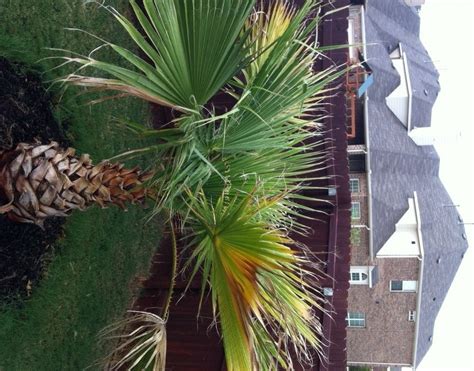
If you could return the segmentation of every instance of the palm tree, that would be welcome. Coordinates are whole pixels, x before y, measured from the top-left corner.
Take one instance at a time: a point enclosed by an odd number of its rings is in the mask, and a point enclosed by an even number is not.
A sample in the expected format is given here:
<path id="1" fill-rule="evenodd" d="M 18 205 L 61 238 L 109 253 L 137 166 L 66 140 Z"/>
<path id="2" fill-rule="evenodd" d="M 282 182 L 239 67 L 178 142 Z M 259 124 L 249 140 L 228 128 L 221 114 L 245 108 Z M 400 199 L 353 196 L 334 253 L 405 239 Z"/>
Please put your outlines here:
<path id="1" fill-rule="evenodd" d="M 94 203 L 104 207 L 112 203 L 125 209 L 125 202 L 140 203 L 144 201 L 146 194 L 143 183 L 153 175 L 148 172 L 142 172 L 139 168 L 127 169 L 122 164 L 105 162 L 93 165 L 88 154 L 76 156 L 73 148 L 61 149 L 56 141 L 48 144 L 33 144 L 19 143 L 15 149 L 0 151 L 0 213 L 5 214 L 9 219 L 19 222 L 34 223 L 42 227 L 45 218 L 57 216 L 64 217 L 76 209 L 83 210 Z"/>
<path id="2" fill-rule="evenodd" d="M 321 352 L 322 330 L 314 310 L 321 310 L 323 302 L 312 262 L 296 248 L 290 232 L 305 233 L 304 225 L 298 223 L 296 217 L 305 218 L 305 198 L 301 191 L 311 189 L 309 174 L 325 166 L 327 157 L 319 137 L 319 120 L 323 114 L 321 103 L 330 92 L 328 85 L 343 73 L 335 68 L 315 73 L 313 66 L 321 51 L 314 42 L 314 32 L 320 20 L 318 2 L 308 1 L 298 10 L 279 0 L 268 7 L 255 5 L 255 0 L 144 0 L 142 7 L 129 0 L 138 21 L 136 25 L 110 7 L 106 7 L 134 41 L 146 59 L 118 45 L 99 39 L 124 59 L 124 67 L 96 59 L 94 52 L 85 57 L 73 52 L 62 59 L 80 66 L 77 70 L 59 81 L 88 89 L 118 92 L 114 97 L 133 96 L 172 108 L 179 116 L 165 129 L 153 130 L 140 123 L 124 122 L 134 134 L 155 140 L 155 144 L 123 153 L 115 157 L 152 156 L 156 158 L 155 172 L 147 184 L 148 192 L 141 185 L 150 175 L 108 164 L 91 165 L 86 158 L 78 158 L 53 146 L 47 148 L 24 145 L 2 155 L 1 170 L 4 175 L 1 211 L 18 220 L 37 222 L 50 213 L 65 213 L 92 203 L 138 201 L 151 192 L 156 202 L 154 212 L 167 214 L 180 221 L 181 232 L 190 237 L 188 260 L 185 265 L 195 275 L 202 272 L 202 299 L 210 289 L 216 322 L 221 327 L 227 367 L 231 371 L 293 369 L 291 352 L 302 362 L 311 363 L 310 350 Z M 150 331 L 139 338 L 134 330 L 128 338 L 138 341 L 125 346 L 133 348 L 118 362 L 131 368 L 138 364 L 164 365 L 164 326 L 169 313 L 167 300 L 162 319 L 150 318 Z M 208 103 L 218 91 L 232 96 L 236 104 L 226 113 L 217 115 Z M 40 173 L 30 167 L 50 169 L 37 181 L 26 182 L 24 173 Z M 87 69 L 95 69 L 106 76 L 86 75 Z"/>

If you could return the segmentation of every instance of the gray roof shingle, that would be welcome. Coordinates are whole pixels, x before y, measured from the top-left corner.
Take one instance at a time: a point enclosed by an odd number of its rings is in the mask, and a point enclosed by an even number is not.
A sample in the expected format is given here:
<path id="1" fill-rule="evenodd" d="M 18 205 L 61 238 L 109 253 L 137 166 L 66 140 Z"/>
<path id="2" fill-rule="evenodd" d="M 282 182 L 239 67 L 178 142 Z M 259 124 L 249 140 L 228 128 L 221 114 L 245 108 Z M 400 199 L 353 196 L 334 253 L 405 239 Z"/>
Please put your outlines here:
<path id="1" fill-rule="evenodd" d="M 440 89 L 438 81 L 439 74 L 419 38 L 420 20 L 418 14 L 408 7 L 400 0 L 367 0 L 366 16 L 367 62 L 373 71 L 374 83 L 368 90 L 368 113 L 371 166 L 373 233 L 374 253 L 379 250 L 395 230 L 395 224 L 407 210 L 407 197 L 413 197 L 413 192 L 417 192 L 420 210 L 425 257 L 416 366 L 430 348 L 434 322 L 467 247 L 467 243 L 463 237 L 464 227 L 459 223 L 457 211 L 438 176 L 440 160 L 433 146 L 418 146 L 409 138 L 407 130 L 385 104 L 385 98 L 399 85 L 400 77 L 392 65 L 389 54 L 400 42 L 407 56 L 413 96 L 412 105 L 412 127 L 425 127 L 430 126 L 432 107 Z"/>

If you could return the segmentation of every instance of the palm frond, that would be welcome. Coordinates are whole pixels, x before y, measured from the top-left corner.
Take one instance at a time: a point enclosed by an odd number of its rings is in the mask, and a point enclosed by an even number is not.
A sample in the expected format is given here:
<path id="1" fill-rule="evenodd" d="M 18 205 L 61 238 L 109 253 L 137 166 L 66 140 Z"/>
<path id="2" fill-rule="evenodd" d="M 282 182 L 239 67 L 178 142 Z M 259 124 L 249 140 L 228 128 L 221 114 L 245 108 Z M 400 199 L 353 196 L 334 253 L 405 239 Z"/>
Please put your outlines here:
<path id="1" fill-rule="evenodd" d="M 192 255 L 195 260 L 194 274 L 199 267 L 204 273 L 203 281 L 210 283 L 213 306 L 222 330 L 227 366 L 229 370 L 276 370 L 278 365 L 287 369 L 291 363 L 289 344 L 297 350 L 297 354 L 303 359 L 310 349 L 319 351 L 322 333 L 318 319 L 314 315 L 313 310 L 317 308 L 321 309 L 322 300 L 316 295 L 317 286 L 310 286 L 309 282 L 314 273 L 304 267 L 306 263 L 305 259 L 291 248 L 292 241 L 284 234 L 259 220 L 258 215 L 263 209 L 271 207 L 279 199 L 256 200 L 251 193 L 244 197 L 229 199 L 225 194 L 213 201 L 209 200 L 202 193 L 193 199 L 190 205 L 191 213 L 189 224 L 194 232 L 194 243 L 196 247 Z"/>
<path id="2" fill-rule="evenodd" d="M 226 184 L 213 173 L 202 187 L 208 195 L 217 196 L 224 185 L 228 186 L 233 196 L 243 191 L 248 193 L 255 182 L 259 182 L 262 195 L 271 196 L 284 193 L 288 195 L 279 204 L 279 208 L 272 208 L 273 220 L 282 220 L 285 229 L 296 225 L 288 216 L 295 215 L 305 217 L 298 212 L 297 193 L 309 189 L 313 174 L 318 170 L 324 170 L 328 157 L 320 132 L 321 122 L 325 116 L 323 101 L 333 92 L 327 87 L 343 74 L 343 69 L 332 68 L 319 72 L 312 70 L 319 52 L 317 48 L 309 45 L 318 21 L 317 5 L 308 2 L 298 11 L 291 8 L 286 2 L 278 1 L 269 7 L 267 16 L 265 9 L 257 10 L 252 17 L 258 19 L 245 25 L 251 29 L 251 51 L 257 56 L 246 70 L 246 80 L 239 82 L 242 92 L 233 113 L 224 119 L 210 145 L 220 156 L 222 160 L 217 162 L 216 169 L 225 176 Z M 314 16 L 310 22 L 306 21 L 310 15 Z"/>
<path id="3" fill-rule="evenodd" d="M 143 10 L 135 0 L 129 0 L 139 24 L 138 28 L 129 20 L 110 6 L 106 7 L 133 40 L 139 49 L 147 56 L 148 61 L 120 46 L 109 42 L 105 44 L 122 57 L 131 68 L 120 67 L 91 57 L 65 57 L 66 61 L 78 64 L 83 68 L 94 68 L 114 78 L 96 78 L 74 74 L 62 80 L 73 84 L 109 90 L 117 90 L 156 103 L 171 107 L 184 112 L 193 111 L 202 106 L 247 63 L 246 40 L 248 32 L 242 32 L 243 26 L 256 0 L 201 0 L 198 4 L 185 0 L 143 0 Z"/>
<path id="4" fill-rule="evenodd" d="M 242 84 L 244 98 L 237 103 L 238 112 L 225 121 L 225 135 L 221 139 L 222 148 L 227 152 L 236 151 L 248 151 L 272 142 L 272 148 L 288 148 L 288 143 L 291 143 L 286 134 L 298 133 L 302 130 L 310 131 L 315 128 L 323 110 L 322 102 L 332 92 L 327 86 L 344 72 L 332 68 L 319 72 L 312 70 L 318 50 L 307 45 L 317 24 L 317 19 L 304 23 L 304 20 L 316 9 L 307 1 L 302 9 L 294 13 L 290 10 L 277 10 L 285 6 L 283 2 L 277 2 L 269 19 L 263 26 L 269 28 L 273 22 L 272 17 L 278 17 L 285 13 L 289 22 L 284 29 L 279 29 L 282 33 L 273 41 L 269 49 L 266 45 L 262 56 L 266 56 L 257 67 L 253 76 Z M 262 29 L 261 33 L 266 34 L 268 29 Z M 259 61 L 258 57 L 254 62 Z"/>
<path id="5" fill-rule="evenodd" d="M 130 314 L 124 319 L 110 325 L 103 330 L 99 335 L 102 342 L 116 342 L 117 346 L 102 361 L 106 370 L 122 370 L 125 366 L 127 370 L 146 370 L 161 371 L 165 369 L 166 359 L 166 324 L 164 320 L 153 313 L 137 311 L 129 311 Z"/>
<path id="6" fill-rule="evenodd" d="M 249 48 L 249 53 L 253 56 L 253 60 L 244 70 L 245 77 L 247 81 L 251 81 L 258 73 L 262 65 L 268 57 L 274 44 L 283 34 L 289 26 L 295 13 L 295 9 L 291 7 L 283 0 L 278 0 L 269 6 L 266 12 L 263 1 L 260 2 L 259 8 L 254 11 L 252 15 L 245 23 L 245 28 L 250 31 L 250 36 L 247 41 Z"/>

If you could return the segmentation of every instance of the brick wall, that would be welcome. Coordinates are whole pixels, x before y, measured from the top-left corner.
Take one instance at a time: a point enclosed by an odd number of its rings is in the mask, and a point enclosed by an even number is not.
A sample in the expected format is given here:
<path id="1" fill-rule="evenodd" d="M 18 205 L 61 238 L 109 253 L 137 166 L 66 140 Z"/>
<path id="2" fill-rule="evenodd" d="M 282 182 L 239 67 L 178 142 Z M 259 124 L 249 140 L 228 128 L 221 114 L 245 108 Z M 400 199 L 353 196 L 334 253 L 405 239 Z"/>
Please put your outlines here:
<path id="1" fill-rule="evenodd" d="M 416 293 L 396 292 L 390 292 L 390 280 L 417 280 L 418 276 L 419 262 L 416 258 L 387 258 L 383 259 L 375 259 L 374 264 L 378 266 L 379 272 L 379 281 L 372 289 L 367 285 L 352 285 L 349 291 L 349 311 L 366 313 L 366 328 L 348 328 L 347 346 L 348 362 L 362 362 L 404 364 L 410 364 L 412 360 L 413 343 L 415 330 L 415 322 L 408 321 L 408 312 L 416 309 Z"/>
<path id="2" fill-rule="evenodd" d="M 390 280 L 418 280 L 419 261 L 415 258 L 388 258 L 371 260 L 369 254 L 369 231 L 364 227 L 355 228 L 354 225 L 368 225 L 368 199 L 367 178 L 365 173 L 358 173 L 350 172 L 350 179 L 359 179 L 359 192 L 351 193 L 352 202 L 360 202 L 360 219 L 352 219 L 351 248 L 351 266 L 378 266 L 379 281 L 371 288 L 367 285 L 351 285 L 349 290 L 348 307 L 350 312 L 365 312 L 366 328 L 348 328 L 347 343 L 348 362 L 361 362 L 403 364 L 410 364 L 412 360 L 413 344 L 415 328 L 415 322 L 408 321 L 408 312 L 416 309 L 416 293 L 390 292 Z"/>
<path id="3" fill-rule="evenodd" d="M 364 227 L 353 227 L 351 234 L 351 265 L 355 265 L 362 266 L 370 264 L 369 251 L 369 231 Z M 360 219 L 352 219 L 351 221 L 352 225 L 368 225 L 368 201 L 367 178 L 365 173 L 350 173 L 350 179 L 359 179 L 359 192 L 355 192 L 351 193 L 352 202 L 360 202 L 360 207 L 361 215 Z"/>

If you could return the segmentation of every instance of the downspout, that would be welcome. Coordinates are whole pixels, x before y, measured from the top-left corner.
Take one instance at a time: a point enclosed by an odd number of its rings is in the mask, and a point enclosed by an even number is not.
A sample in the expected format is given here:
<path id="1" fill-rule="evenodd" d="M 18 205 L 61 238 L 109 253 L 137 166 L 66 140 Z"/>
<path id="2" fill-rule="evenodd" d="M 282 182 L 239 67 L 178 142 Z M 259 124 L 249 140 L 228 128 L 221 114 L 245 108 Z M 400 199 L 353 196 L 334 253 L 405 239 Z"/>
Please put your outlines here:
<path id="1" fill-rule="evenodd" d="M 367 179 L 368 201 L 368 221 L 369 241 L 369 253 L 371 261 L 375 260 L 374 259 L 373 236 L 372 224 L 373 226 L 372 199 L 371 172 L 370 161 L 370 142 L 369 133 L 368 110 L 368 92 L 366 92 L 364 96 L 364 126 L 366 149 L 366 167 Z M 364 58 L 367 60 L 367 56 L 365 22 L 365 10 L 364 6 L 361 6 L 361 19 L 362 37 Z"/>
<path id="2" fill-rule="evenodd" d="M 413 349 L 413 360 L 412 358 L 413 369 L 416 369 L 417 350 L 418 346 L 419 332 L 421 310 L 422 288 L 423 282 L 424 260 L 424 249 L 421 230 L 421 220 L 417 194 L 416 190 L 414 193 L 414 198 L 415 212 L 417 223 L 417 231 L 419 243 L 420 255 L 418 258 L 420 262 L 420 266 L 418 278 L 418 288 L 417 297 L 416 314 L 415 331 L 415 335 Z"/>

